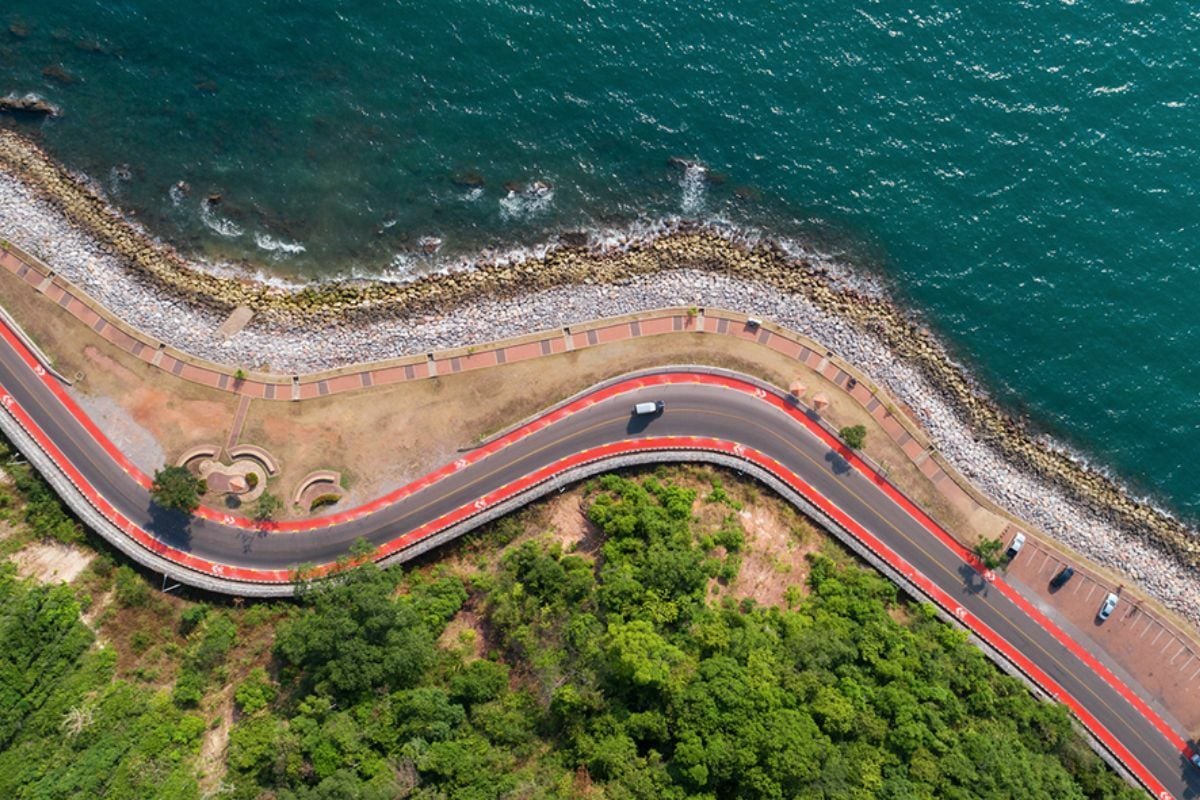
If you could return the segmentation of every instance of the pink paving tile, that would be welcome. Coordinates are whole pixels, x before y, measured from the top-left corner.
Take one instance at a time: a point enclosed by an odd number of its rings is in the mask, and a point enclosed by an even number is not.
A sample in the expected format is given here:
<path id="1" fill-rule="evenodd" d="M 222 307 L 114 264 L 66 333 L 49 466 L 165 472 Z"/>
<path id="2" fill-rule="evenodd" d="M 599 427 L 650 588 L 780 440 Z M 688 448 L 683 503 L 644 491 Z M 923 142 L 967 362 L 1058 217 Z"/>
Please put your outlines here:
<path id="1" fill-rule="evenodd" d="M 630 338 L 631 334 L 628 324 L 623 324 L 605 327 L 596 331 L 600 343 L 610 343 L 624 340 Z"/>
<path id="2" fill-rule="evenodd" d="M 178 376 L 187 380 L 205 385 L 214 387 L 218 385 L 219 375 L 215 372 L 197 367 L 193 365 L 181 362 L 182 366 Z"/>
<path id="3" fill-rule="evenodd" d="M 300 384 L 300 397 L 302 400 L 315 398 L 321 396 L 318 382 L 309 382 Z M 287 397 L 291 397 L 290 393 L 288 393 Z"/>
<path id="4" fill-rule="evenodd" d="M 35 287 L 41 284 L 45 277 L 41 272 L 34 268 L 31 268 L 24 277 L 24 280 L 30 285 Z"/>
<path id="5" fill-rule="evenodd" d="M 484 368 L 494 366 L 497 364 L 495 353 L 492 349 L 486 351 L 470 354 L 461 358 L 461 368 L 465 370 Z"/>
<path id="6" fill-rule="evenodd" d="M 86 325 L 90 327 L 94 326 L 101 318 L 99 314 L 83 303 L 76 299 L 70 304 L 69 310 L 74 316 Z"/>
<path id="7" fill-rule="evenodd" d="M 785 337 L 773 333 L 768 340 L 768 346 L 776 351 L 794 359 L 798 358 L 804 348 L 797 342 Z"/>
<path id="8" fill-rule="evenodd" d="M 828 380 L 833 381 L 836 379 L 840 370 L 832 361 L 826 363 L 825 367 L 820 370 L 820 374 L 827 378 Z"/>
<path id="9" fill-rule="evenodd" d="M 729 332 L 741 339 L 751 341 L 757 341 L 759 334 L 759 329 L 746 326 L 744 323 L 736 322 L 731 322 Z"/>
<path id="10" fill-rule="evenodd" d="M 893 440 L 899 439 L 905 432 L 904 428 L 895 417 L 889 415 L 880 421 L 883 428 Z"/>
<path id="11" fill-rule="evenodd" d="M 52 283 L 47 288 L 45 293 L 50 299 L 56 303 L 59 303 L 67 294 L 65 290 L 56 284 Z"/>
<path id="12" fill-rule="evenodd" d="M 372 370 L 372 380 L 374 385 L 381 385 L 397 383 L 406 380 L 406 374 L 404 365 Z"/>
<path id="13" fill-rule="evenodd" d="M 530 342 L 522 344 L 514 345 L 505 349 L 505 357 L 506 363 L 523 360 L 540 356 L 542 353 L 540 342 Z"/>
<path id="14" fill-rule="evenodd" d="M 351 373 L 331 378 L 326 381 L 328 388 L 330 394 L 358 389 L 362 387 L 361 379 L 358 373 Z"/>
<path id="15" fill-rule="evenodd" d="M 934 459 L 930 458 L 923 461 L 919 466 L 920 471 L 927 477 L 932 477 L 933 475 L 942 471 L 940 467 Z"/>
<path id="16" fill-rule="evenodd" d="M 823 357 L 819 352 L 809 350 L 805 358 L 804 363 L 815 370 L 820 364 L 823 358 Z"/>
<path id="17" fill-rule="evenodd" d="M 586 333 L 573 333 L 571 336 L 572 347 L 575 349 L 579 349 L 586 348 L 589 344 L 588 338 Z"/>
<path id="18" fill-rule="evenodd" d="M 671 332 L 674 330 L 672 317 L 655 317 L 653 318 L 640 320 L 640 327 L 643 335 L 653 335 Z"/>
<path id="19" fill-rule="evenodd" d="M 864 406 L 870 402 L 873 396 L 870 390 L 861 382 L 858 382 L 850 392 L 851 396 Z"/>
<path id="20" fill-rule="evenodd" d="M 120 329 L 116 326 L 110 325 L 104 331 L 102 335 L 110 342 L 127 351 L 131 351 L 134 344 L 137 340 Z M 149 361 L 153 356 L 154 348 L 146 348 L 147 354 L 145 360 Z"/>
<path id="21" fill-rule="evenodd" d="M 555 354 L 566 352 L 566 345 L 564 340 L 560 337 L 555 337 L 549 341 L 550 351 Z"/>
<path id="22" fill-rule="evenodd" d="M 0 253 L 0 264 L 6 269 L 13 273 L 18 272 L 24 263 L 12 253 L 5 251 Z"/>
<path id="23" fill-rule="evenodd" d="M 902 446 L 902 450 L 912 459 L 915 460 L 925 452 L 925 449 L 917 439 L 910 439 L 907 443 Z"/>

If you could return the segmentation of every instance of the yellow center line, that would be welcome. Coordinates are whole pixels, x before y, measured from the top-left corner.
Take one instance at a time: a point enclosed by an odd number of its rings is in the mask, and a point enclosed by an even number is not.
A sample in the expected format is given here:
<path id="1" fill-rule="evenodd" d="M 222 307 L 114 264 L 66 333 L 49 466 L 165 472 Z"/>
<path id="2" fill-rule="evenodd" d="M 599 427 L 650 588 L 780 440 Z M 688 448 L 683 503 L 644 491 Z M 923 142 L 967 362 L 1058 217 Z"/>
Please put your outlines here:
<path id="1" fill-rule="evenodd" d="M 826 473 L 850 495 L 859 501 L 881 522 L 929 558 L 939 570 L 955 580 L 956 574 L 944 566 L 920 543 L 874 509 L 873 505 L 834 474 Z M 743 416 L 704 408 L 683 408 L 688 412 L 736 419 L 742 424 L 758 428 L 825 472 L 823 465 L 789 439 L 781 435 L 775 430 Z M 1014 626 L 1017 633 L 1062 670 L 1080 683 L 1089 694 L 1118 719 L 1124 716 L 1111 706 L 1074 671 L 1034 640 Z M 1137 731 L 1131 728 L 1130 732 L 1151 750 L 1160 761 L 1170 769 L 1174 769 L 1173 765 Z M 1003 618 L 1008 618 L 986 595 L 976 594 L 979 600 Z M 939 545 L 958 558 L 948 546 L 932 537 Z M 884 494 L 888 502 L 903 510 Z M 800 428 L 806 435 L 813 436 L 807 429 Z"/>

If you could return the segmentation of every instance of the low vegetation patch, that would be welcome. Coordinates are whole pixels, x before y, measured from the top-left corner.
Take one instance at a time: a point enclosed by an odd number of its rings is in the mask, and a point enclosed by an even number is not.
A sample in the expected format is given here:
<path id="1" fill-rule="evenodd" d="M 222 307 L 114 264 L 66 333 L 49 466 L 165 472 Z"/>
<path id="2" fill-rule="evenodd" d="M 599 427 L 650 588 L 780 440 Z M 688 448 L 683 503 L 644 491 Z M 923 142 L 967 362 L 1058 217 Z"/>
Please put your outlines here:
<path id="1" fill-rule="evenodd" d="M 584 551 L 565 549 L 533 511 L 501 520 L 460 545 L 459 554 L 404 573 L 367 564 L 326 583 L 304 584 L 294 603 L 203 603 L 162 594 L 134 570 L 101 553 L 75 585 L 39 585 L 0 565 L 0 797 L 228 798 L 666 798 L 1139 798 L 1076 737 L 1064 709 L 1036 701 L 926 607 L 903 601 L 894 586 L 832 546 L 807 549 L 804 583 L 784 591 L 786 609 L 712 594 L 713 582 L 736 575 L 750 544 L 738 520 L 754 503 L 745 487 L 675 480 L 665 468 L 651 477 L 604 476 L 590 483 L 580 507 L 598 536 Z M 200 774 L 207 733 L 228 722 L 235 719 L 214 773 Z M 439 645 L 450 621 L 470 618 L 472 646 Z M 82 617 L 93 596 L 112 598 L 89 627 Z"/>

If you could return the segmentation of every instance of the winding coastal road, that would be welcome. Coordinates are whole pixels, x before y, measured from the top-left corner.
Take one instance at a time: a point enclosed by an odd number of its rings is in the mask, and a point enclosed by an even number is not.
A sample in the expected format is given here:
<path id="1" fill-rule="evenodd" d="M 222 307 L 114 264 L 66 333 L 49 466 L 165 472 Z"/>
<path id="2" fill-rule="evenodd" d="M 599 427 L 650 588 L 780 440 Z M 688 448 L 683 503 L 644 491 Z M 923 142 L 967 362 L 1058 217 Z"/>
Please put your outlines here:
<path id="1" fill-rule="evenodd" d="M 1188 742 L 1086 650 L 999 577 L 980 570 L 971 555 L 897 490 L 782 394 L 741 375 L 689 369 L 665 370 L 608 383 L 466 454 L 458 461 L 367 505 L 314 521 L 263 525 L 208 510 L 189 520 L 161 511 L 149 501 L 149 479 L 111 444 L 12 330 L 0 325 L 0 395 L 3 427 L 83 518 L 134 558 L 189 583 L 234 594 L 285 594 L 291 591 L 299 564 L 321 575 L 361 537 L 374 545 L 377 560 L 404 560 L 501 512 L 553 490 L 562 482 L 635 460 L 708 460 L 735 466 L 766 481 L 911 591 L 971 631 L 989 654 L 1045 694 L 1065 703 L 1104 750 L 1156 797 L 1200 797 L 1200 772 L 1188 763 Z M 631 416 L 631 405 L 644 400 L 664 400 L 666 412 L 654 417 Z"/>

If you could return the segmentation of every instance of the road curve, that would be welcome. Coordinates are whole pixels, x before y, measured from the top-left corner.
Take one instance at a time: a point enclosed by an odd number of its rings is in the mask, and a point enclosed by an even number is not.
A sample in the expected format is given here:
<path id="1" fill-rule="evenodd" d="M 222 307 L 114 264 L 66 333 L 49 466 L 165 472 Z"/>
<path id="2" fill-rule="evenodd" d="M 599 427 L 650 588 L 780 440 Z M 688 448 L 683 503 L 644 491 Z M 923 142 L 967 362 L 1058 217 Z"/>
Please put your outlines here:
<path id="1" fill-rule="evenodd" d="M 190 521 L 162 511 L 149 501 L 149 479 L 119 452 L 7 326 L 0 326 L 0 424 L 82 517 L 134 558 L 192 584 L 236 594 L 281 594 L 290 592 L 301 564 L 307 574 L 322 575 L 361 537 L 375 546 L 375 559 L 402 560 L 469 529 L 490 517 L 554 489 L 558 482 L 634 460 L 701 459 L 736 465 L 768 482 L 912 591 L 972 632 L 990 654 L 1045 694 L 1066 704 L 1102 748 L 1157 798 L 1200 796 L 1200 775 L 1187 762 L 1188 744 L 1139 695 L 1136 687 L 1126 686 L 1093 656 L 999 577 L 978 570 L 973 556 L 896 489 L 782 394 L 741 375 L 688 369 L 665 370 L 613 382 L 529 422 L 419 480 L 369 504 L 317 520 L 266 525 L 206 510 Z M 641 400 L 664 400 L 667 411 L 658 417 L 631 416 L 630 405 Z"/>

